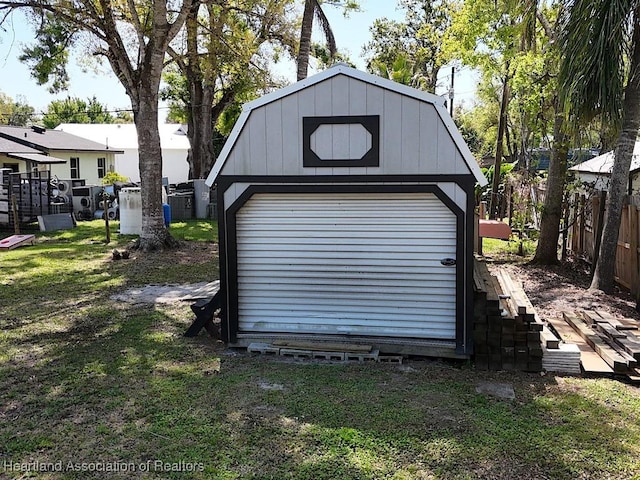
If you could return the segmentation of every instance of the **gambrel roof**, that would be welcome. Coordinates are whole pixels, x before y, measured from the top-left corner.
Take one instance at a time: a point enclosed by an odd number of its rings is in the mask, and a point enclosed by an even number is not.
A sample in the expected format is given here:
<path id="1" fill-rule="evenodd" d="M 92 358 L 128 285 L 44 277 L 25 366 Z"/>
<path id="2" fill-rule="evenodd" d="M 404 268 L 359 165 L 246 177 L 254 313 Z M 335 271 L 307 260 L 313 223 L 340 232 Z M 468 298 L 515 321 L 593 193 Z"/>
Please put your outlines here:
<path id="1" fill-rule="evenodd" d="M 445 107 L 443 98 L 380 77 L 339 64 L 318 74 L 245 104 L 243 110 L 207 179 L 207 184 L 212 185 L 220 175 L 314 175 L 315 169 L 302 166 L 302 118 L 308 116 L 328 118 L 346 115 L 380 115 L 381 158 L 387 158 L 384 168 L 366 170 L 366 174 L 395 175 L 443 174 L 448 175 L 472 175 L 481 186 L 487 185 L 487 181 Z M 348 174 L 365 171 L 353 168 Z"/>

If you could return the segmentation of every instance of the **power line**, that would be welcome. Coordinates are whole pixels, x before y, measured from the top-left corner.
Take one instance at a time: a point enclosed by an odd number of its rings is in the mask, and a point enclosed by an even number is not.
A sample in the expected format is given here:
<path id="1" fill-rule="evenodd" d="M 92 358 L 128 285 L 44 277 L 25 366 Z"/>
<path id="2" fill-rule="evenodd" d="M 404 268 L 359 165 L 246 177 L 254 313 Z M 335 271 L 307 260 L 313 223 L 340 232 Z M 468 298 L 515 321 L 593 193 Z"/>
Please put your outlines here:
<path id="1" fill-rule="evenodd" d="M 85 114 L 89 116 L 93 115 L 108 114 L 115 114 L 125 112 L 134 114 L 134 110 L 130 108 L 127 109 L 120 108 L 114 109 L 102 110 L 98 112 L 92 111 L 81 111 L 69 112 L 68 116 L 81 115 Z M 35 111 L 27 115 L 34 116 L 67 116 L 65 113 L 53 112 Z M 0 112 L 0 117 L 11 117 L 16 116 L 28 114 L 25 112 L 11 113 Z M 167 110 L 171 108 L 170 106 L 159 106 L 157 110 Z"/>

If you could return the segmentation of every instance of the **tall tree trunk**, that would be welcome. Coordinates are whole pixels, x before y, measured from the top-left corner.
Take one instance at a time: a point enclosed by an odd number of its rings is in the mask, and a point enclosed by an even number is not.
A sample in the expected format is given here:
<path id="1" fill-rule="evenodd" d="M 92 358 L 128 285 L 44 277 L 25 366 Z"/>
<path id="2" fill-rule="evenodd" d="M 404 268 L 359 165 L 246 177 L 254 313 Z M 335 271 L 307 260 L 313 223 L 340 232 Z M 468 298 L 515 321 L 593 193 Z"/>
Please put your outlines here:
<path id="1" fill-rule="evenodd" d="M 200 167 L 203 156 L 208 152 L 205 145 L 206 139 L 202 135 L 202 127 L 201 123 L 203 118 L 201 113 L 206 107 L 204 95 L 205 85 L 204 77 L 200 62 L 200 55 L 198 49 L 198 35 L 199 23 L 198 19 L 199 5 L 196 1 L 190 10 L 185 23 L 187 51 L 186 61 L 178 60 L 178 64 L 186 77 L 190 92 L 187 108 L 188 122 L 187 136 L 191 148 L 188 156 L 189 170 L 189 179 L 200 179 L 203 173 Z"/>
<path id="2" fill-rule="evenodd" d="M 139 163 L 142 210 L 146 213 L 142 218 L 142 232 L 140 236 L 140 246 L 143 250 L 148 251 L 166 247 L 173 247 L 176 243 L 165 227 L 162 203 L 162 156 L 158 124 L 158 95 L 141 87 L 139 96 L 140 100 L 139 105 L 134 105 L 134 119 L 138 135 L 139 149 Z"/>
<path id="3" fill-rule="evenodd" d="M 213 88 L 203 85 L 202 82 L 191 82 L 191 90 L 190 105 L 188 119 L 188 129 L 187 136 L 190 142 L 191 150 L 189 157 L 191 178 L 196 179 L 205 178 L 209 172 L 213 163 L 214 158 L 213 145 L 213 125 L 216 119 L 213 119 L 212 110 L 213 106 Z"/>
<path id="4" fill-rule="evenodd" d="M 441 67 L 434 66 L 432 70 L 426 77 L 425 91 L 434 94 L 437 86 L 437 78 Z M 425 66 L 423 67 L 423 71 L 428 71 L 428 67 L 425 61 Z"/>
<path id="5" fill-rule="evenodd" d="M 158 123 L 158 112 L 159 88 L 166 49 L 158 48 L 154 39 L 150 39 L 142 63 L 138 82 L 130 92 L 130 96 L 134 112 L 134 120 L 138 136 L 139 154 L 139 164 L 142 207 L 142 231 L 140 237 L 140 248 L 145 251 L 149 251 L 166 247 L 171 248 L 177 246 L 177 241 L 173 238 L 165 227 L 162 200 L 162 155 Z"/>
<path id="6" fill-rule="evenodd" d="M 623 203 L 628 186 L 629 172 L 634 148 L 640 129 L 640 6 L 634 12 L 633 50 L 631 60 L 629 79 L 624 94 L 622 130 L 618 139 L 606 206 L 607 211 L 598 258 L 590 288 L 597 289 L 609 293 L 613 290 L 614 284 L 615 262 Z"/>
<path id="7" fill-rule="evenodd" d="M 225 109 L 233 100 L 236 94 L 236 89 L 233 85 L 223 91 L 216 100 L 216 77 L 218 73 L 218 62 L 214 51 L 208 51 L 205 65 L 201 64 L 203 60 L 199 51 L 198 36 L 199 27 L 198 18 L 198 12 L 199 4 L 195 2 L 186 21 L 187 43 L 187 61 L 176 60 L 187 79 L 190 90 L 190 95 L 187 106 L 188 114 L 188 130 L 187 135 L 191 148 L 188 158 L 190 178 L 195 179 L 206 178 L 213 165 L 215 158 L 213 142 L 214 128 L 220 116 Z M 210 32 L 215 32 L 220 37 L 224 36 L 223 28 L 226 22 L 221 20 L 220 15 L 227 15 L 226 10 L 217 16 L 210 3 L 208 10 Z"/>
<path id="8" fill-rule="evenodd" d="M 560 223 L 563 211 L 563 199 L 566 180 L 568 151 L 568 137 L 565 129 L 564 116 L 557 98 L 555 104 L 554 135 L 553 133 L 554 142 L 547 180 L 546 193 L 541 219 L 540 234 L 533 262 L 546 265 L 558 264 L 558 242 L 560 230 Z"/>
<path id="9" fill-rule="evenodd" d="M 311 37 L 313 26 L 313 22 L 316 5 L 317 0 L 305 0 L 300 37 L 299 49 L 296 61 L 297 67 L 297 82 L 307 77 L 311 46 Z"/>
<path id="10" fill-rule="evenodd" d="M 499 210 L 498 191 L 500 183 L 500 173 L 504 148 L 504 141 L 507 118 L 507 109 L 510 97 L 509 86 L 509 63 L 507 62 L 502 95 L 501 98 L 500 113 L 494 165 L 494 173 L 490 198 L 489 219 L 495 219 Z"/>

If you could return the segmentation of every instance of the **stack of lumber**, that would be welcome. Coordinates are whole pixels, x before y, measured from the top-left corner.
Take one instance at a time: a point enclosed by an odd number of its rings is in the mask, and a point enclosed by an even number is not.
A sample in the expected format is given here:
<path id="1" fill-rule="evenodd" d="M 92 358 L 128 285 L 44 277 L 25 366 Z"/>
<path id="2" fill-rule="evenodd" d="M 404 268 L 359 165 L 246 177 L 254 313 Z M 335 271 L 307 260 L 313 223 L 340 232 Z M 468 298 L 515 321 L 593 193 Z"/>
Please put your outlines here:
<path id="1" fill-rule="evenodd" d="M 499 269 L 494 277 L 490 274 L 485 262 L 477 258 L 474 264 L 474 321 L 473 336 L 476 368 L 494 370 L 517 370 L 538 372 L 542 370 L 543 353 L 541 339 L 544 326 L 523 290 L 510 276 L 506 271 Z"/>
<path id="2" fill-rule="evenodd" d="M 563 343 L 556 344 L 558 345 L 554 348 L 547 347 L 543 342 L 543 347 L 542 367 L 545 371 L 552 372 L 575 374 L 581 374 L 581 352 L 579 346 L 574 343 Z"/>
<path id="3" fill-rule="evenodd" d="M 541 340 L 543 356 L 542 357 L 542 370 L 549 372 L 553 372 L 575 374 L 581 374 L 581 352 L 580 347 L 569 339 L 562 341 L 561 337 L 556 335 L 549 327 L 547 323 L 544 323 L 541 333 Z M 537 322 L 543 323 L 539 317 L 535 314 Z"/>
<path id="4" fill-rule="evenodd" d="M 586 310 L 575 312 L 563 312 L 563 320 L 571 326 L 578 335 L 600 358 L 608 367 L 609 371 L 618 374 L 623 374 L 632 380 L 640 380 L 640 371 L 637 367 L 640 360 L 640 334 L 638 334 L 638 323 L 630 319 L 616 319 L 606 312 Z M 593 371 L 585 360 L 584 355 L 582 360 L 584 370 L 588 372 Z M 600 367 L 598 372 L 607 370 Z"/>

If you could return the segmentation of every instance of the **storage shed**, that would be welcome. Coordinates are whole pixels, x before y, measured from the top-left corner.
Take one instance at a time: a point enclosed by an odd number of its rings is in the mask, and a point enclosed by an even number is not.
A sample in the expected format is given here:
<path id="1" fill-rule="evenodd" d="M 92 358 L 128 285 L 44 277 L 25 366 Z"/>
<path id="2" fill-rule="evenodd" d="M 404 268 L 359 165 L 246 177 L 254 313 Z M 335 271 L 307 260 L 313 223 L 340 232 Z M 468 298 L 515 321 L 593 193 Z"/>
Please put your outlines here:
<path id="1" fill-rule="evenodd" d="M 318 74 L 247 104 L 206 181 L 217 185 L 218 199 L 223 340 L 233 346 L 288 339 L 372 344 L 382 352 L 460 357 L 472 354 L 473 295 L 472 291 L 474 186 L 487 182 L 445 108 L 441 98 L 340 64 Z"/>

